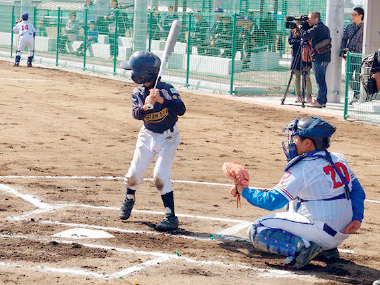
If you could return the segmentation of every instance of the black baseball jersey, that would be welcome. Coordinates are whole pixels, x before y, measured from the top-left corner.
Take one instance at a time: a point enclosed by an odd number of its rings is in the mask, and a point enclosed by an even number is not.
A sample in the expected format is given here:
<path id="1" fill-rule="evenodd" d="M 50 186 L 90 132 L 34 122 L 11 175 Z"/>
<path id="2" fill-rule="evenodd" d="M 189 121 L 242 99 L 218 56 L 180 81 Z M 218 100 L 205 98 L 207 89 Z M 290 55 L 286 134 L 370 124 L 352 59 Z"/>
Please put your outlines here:
<path id="1" fill-rule="evenodd" d="M 153 86 L 148 88 L 143 85 L 135 88 L 131 93 L 132 99 L 133 117 L 139 120 L 143 120 L 145 128 L 156 133 L 162 133 L 167 130 L 173 128 L 177 121 L 179 116 L 181 116 L 186 112 L 186 108 L 175 88 L 172 85 L 159 81 L 156 88 L 160 90 L 160 95 L 165 99 L 163 104 L 156 102 L 152 110 L 144 111 L 142 108 L 150 90 Z"/>

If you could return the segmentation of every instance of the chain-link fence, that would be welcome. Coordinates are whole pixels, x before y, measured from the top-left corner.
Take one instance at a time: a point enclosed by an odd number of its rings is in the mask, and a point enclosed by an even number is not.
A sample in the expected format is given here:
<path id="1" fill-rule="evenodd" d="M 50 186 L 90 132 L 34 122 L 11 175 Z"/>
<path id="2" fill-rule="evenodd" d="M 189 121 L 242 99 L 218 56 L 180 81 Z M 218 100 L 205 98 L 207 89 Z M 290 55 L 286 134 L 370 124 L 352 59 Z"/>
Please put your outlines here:
<path id="1" fill-rule="evenodd" d="M 373 94 L 368 94 L 361 81 L 367 82 L 368 78 L 372 71 L 369 67 L 362 66 L 362 62 L 366 55 L 352 53 L 348 53 L 346 60 L 345 102 L 344 118 L 350 118 L 377 124 L 380 124 L 380 97 L 379 93 Z"/>
<path id="2" fill-rule="evenodd" d="M 164 7 L 152 8 L 139 14 L 138 20 L 133 20 L 136 13 L 133 6 L 118 6 L 117 1 L 110 1 L 107 8 L 98 7 L 89 0 L 90 4 L 53 2 L 39 5 L 29 12 L 29 20 L 36 26 L 35 55 L 53 60 L 56 65 L 72 66 L 104 72 L 123 73 L 119 68 L 120 61 L 127 60 L 134 50 L 144 48 L 162 56 L 166 38 L 173 20 L 178 18 L 182 23 L 182 29 L 173 54 L 170 60 L 165 79 L 170 82 L 193 87 L 198 87 L 236 94 L 276 94 L 284 92 L 290 73 L 289 69 L 291 57 L 287 40 L 289 30 L 285 29 L 284 16 L 306 14 L 312 10 L 319 10 L 324 18 L 325 0 L 313 1 L 279 0 L 240 1 L 239 12 L 234 12 L 236 5 L 224 3 L 226 8 L 222 8 L 212 1 L 189 1 L 188 7 L 193 11 L 182 12 L 177 8 Z M 8 51 L 13 56 L 16 49 L 18 36 L 13 34 L 12 25 L 19 19 L 22 12 L 19 6 L 2 5 L 0 9 L 0 49 Z"/>

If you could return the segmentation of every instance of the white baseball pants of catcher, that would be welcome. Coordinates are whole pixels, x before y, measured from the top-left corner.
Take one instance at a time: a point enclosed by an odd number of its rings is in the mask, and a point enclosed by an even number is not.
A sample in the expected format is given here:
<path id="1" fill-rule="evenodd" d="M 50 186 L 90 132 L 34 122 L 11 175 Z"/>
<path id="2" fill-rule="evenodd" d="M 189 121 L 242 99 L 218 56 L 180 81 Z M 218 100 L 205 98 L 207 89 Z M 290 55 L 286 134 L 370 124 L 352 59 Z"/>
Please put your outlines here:
<path id="1" fill-rule="evenodd" d="M 137 190 L 143 181 L 145 172 L 152 160 L 157 156 L 154 168 L 153 177 L 157 190 L 161 196 L 172 191 L 173 191 L 171 180 L 171 167 L 177 151 L 177 147 L 180 141 L 180 136 L 176 124 L 173 128 L 162 133 L 155 133 L 147 129 L 143 125 L 138 135 L 136 146 L 133 158 L 131 165 L 125 177 L 125 182 L 130 189 Z"/>
<path id="2" fill-rule="evenodd" d="M 258 219 L 249 227 L 248 232 L 249 237 L 252 243 L 253 238 L 251 236 L 254 231 L 255 226 L 257 226 L 257 233 L 265 229 L 271 228 L 284 230 L 302 238 L 307 248 L 309 245 L 309 241 L 314 242 L 323 248 L 324 250 L 334 248 L 341 244 L 345 239 L 349 237 L 349 234 L 343 234 L 340 232 L 336 232 L 330 228 L 327 228 L 325 223 L 322 221 L 312 221 L 300 214 L 295 212 L 281 212 L 262 217 Z"/>
<path id="3" fill-rule="evenodd" d="M 25 34 L 19 38 L 19 44 L 18 49 L 16 54 L 17 56 L 21 56 L 21 54 L 24 50 L 25 45 L 27 45 L 28 46 L 29 56 L 30 57 L 34 56 L 33 43 L 34 39 L 33 35 Z"/>

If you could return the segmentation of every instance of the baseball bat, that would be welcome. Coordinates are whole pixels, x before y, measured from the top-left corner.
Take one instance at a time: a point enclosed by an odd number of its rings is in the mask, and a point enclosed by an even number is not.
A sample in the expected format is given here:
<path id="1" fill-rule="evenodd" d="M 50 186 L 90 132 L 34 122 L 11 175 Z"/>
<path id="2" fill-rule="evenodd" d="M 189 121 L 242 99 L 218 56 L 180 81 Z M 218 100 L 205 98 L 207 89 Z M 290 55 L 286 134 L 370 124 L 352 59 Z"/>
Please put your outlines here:
<path id="1" fill-rule="evenodd" d="M 154 90 L 156 87 L 158 82 L 162 76 L 167 65 L 170 57 L 173 51 L 178 38 L 179 33 L 181 28 L 181 22 L 177 20 L 176 20 L 172 22 L 170 31 L 167 38 L 165 46 L 164 52 L 159 71 L 154 87 Z M 149 109 L 153 109 L 153 104 L 149 104 L 147 105 Z"/>

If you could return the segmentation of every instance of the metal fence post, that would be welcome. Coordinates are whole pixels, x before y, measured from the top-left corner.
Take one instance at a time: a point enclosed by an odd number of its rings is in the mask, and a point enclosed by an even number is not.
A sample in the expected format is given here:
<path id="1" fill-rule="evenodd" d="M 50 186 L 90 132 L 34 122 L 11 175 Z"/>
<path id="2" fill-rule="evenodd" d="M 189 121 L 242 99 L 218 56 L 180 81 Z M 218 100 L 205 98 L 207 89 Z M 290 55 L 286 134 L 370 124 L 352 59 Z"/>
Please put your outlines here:
<path id="1" fill-rule="evenodd" d="M 86 60 L 87 46 L 87 42 L 88 26 L 87 22 L 88 18 L 88 8 L 86 8 L 85 11 L 85 20 L 84 31 L 83 54 L 83 70 L 87 69 L 86 68 Z"/>
<path id="2" fill-rule="evenodd" d="M 61 9 L 62 8 L 58 7 L 57 24 L 57 38 L 56 45 L 57 43 L 56 54 L 56 66 L 58 66 L 59 62 L 59 57 L 60 41 L 60 29 L 61 13 Z"/>
<path id="3" fill-rule="evenodd" d="M 230 88 L 230 93 L 231 95 L 235 92 L 233 90 L 234 84 L 234 76 L 235 62 L 236 44 L 237 37 L 236 33 L 237 19 L 237 15 L 235 12 L 233 20 L 233 30 L 232 49 L 232 54 L 231 69 Z"/>
<path id="4" fill-rule="evenodd" d="M 351 57 L 351 53 L 349 52 L 347 53 L 346 62 L 346 70 L 345 87 L 345 95 L 344 112 L 344 119 L 346 120 L 348 117 L 348 93 L 349 85 L 350 73 Z"/>
<path id="5" fill-rule="evenodd" d="M 189 85 L 189 74 L 190 60 L 190 56 L 192 47 L 191 42 L 191 32 L 192 18 L 193 14 L 191 12 L 189 13 L 188 14 L 189 19 L 188 24 L 188 29 L 187 46 L 187 52 L 186 69 L 186 82 L 185 86 L 188 87 Z"/>
<path id="6" fill-rule="evenodd" d="M 116 74 L 116 66 L 117 58 L 118 52 L 117 54 L 118 46 L 118 25 L 119 13 L 119 9 L 117 9 L 115 14 L 115 29 L 114 40 L 113 61 L 113 73 Z"/>
<path id="7" fill-rule="evenodd" d="M 15 7 L 13 4 L 12 8 L 11 25 L 11 49 L 10 51 L 11 55 L 11 59 L 13 56 L 13 43 L 14 35 L 13 26 L 15 22 L 15 18 L 14 13 Z"/>
<path id="8" fill-rule="evenodd" d="M 152 36 L 152 29 L 153 25 L 152 24 L 153 15 L 153 11 L 150 11 L 149 16 L 149 31 L 148 46 L 148 51 L 151 52 L 151 48 Z"/>

